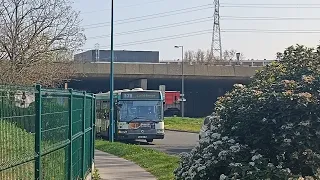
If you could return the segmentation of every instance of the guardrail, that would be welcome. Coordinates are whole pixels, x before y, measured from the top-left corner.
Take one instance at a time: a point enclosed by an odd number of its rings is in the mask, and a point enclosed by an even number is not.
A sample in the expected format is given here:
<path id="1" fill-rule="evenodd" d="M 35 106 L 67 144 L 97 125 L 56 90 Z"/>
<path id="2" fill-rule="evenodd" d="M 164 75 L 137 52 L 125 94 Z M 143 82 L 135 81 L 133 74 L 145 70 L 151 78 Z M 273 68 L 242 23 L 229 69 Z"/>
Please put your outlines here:
<path id="1" fill-rule="evenodd" d="M 84 92 L 77 92 L 70 90 L 42 89 L 39 84 L 35 87 L 24 87 L 0 86 L 0 179 L 84 179 L 92 170 L 92 166 L 94 158 L 95 116 L 95 99 L 93 94 L 88 94 Z"/>

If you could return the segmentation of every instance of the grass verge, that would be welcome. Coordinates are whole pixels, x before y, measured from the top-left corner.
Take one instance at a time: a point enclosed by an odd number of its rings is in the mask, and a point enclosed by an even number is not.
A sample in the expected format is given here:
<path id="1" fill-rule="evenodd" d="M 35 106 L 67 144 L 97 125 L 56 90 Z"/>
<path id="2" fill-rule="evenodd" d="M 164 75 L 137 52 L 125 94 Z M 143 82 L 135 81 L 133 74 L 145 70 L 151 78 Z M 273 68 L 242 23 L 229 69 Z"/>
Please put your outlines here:
<path id="1" fill-rule="evenodd" d="M 192 132 L 197 133 L 200 131 L 202 125 L 205 118 L 187 118 L 175 117 L 171 117 L 169 118 L 165 118 L 165 128 L 169 130 L 176 130 Z"/>
<path id="2" fill-rule="evenodd" d="M 23 164 L 24 160 L 34 159 L 35 138 L 33 134 L 26 131 L 18 127 L 13 123 L 8 122 L 0 119 L 0 173 L 0 179 L 34 179 L 35 177 L 34 170 L 35 168 L 33 160 Z M 61 149 L 41 157 L 42 163 L 43 179 L 65 179 L 66 174 L 65 161 L 65 149 Z M 52 143 L 47 142 L 43 141 L 42 145 L 49 147 Z M 1 170 L 2 169 L 7 169 L 5 170 Z M 17 164 L 22 163 L 19 165 Z"/>
<path id="3" fill-rule="evenodd" d="M 141 147 L 137 145 L 133 145 L 115 142 L 111 143 L 107 141 L 97 140 L 96 143 L 96 149 L 100 150 L 131 161 L 137 164 L 155 176 L 158 180 L 173 180 L 174 176 L 173 171 L 178 167 L 179 157 L 175 156 L 168 155 L 164 153 L 154 150 L 146 148 Z"/>

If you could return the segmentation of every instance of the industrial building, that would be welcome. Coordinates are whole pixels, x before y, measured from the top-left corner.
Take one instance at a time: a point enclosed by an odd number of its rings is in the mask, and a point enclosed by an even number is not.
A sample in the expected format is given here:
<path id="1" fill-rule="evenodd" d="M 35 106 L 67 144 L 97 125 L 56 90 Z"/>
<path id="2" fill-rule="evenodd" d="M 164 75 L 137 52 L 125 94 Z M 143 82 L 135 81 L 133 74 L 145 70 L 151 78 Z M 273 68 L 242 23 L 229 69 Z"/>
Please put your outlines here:
<path id="1" fill-rule="evenodd" d="M 115 50 L 114 53 L 114 62 L 131 62 L 150 63 L 159 63 L 159 51 L 135 51 L 119 50 Z M 109 50 L 89 50 L 75 55 L 74 58 L 75 61 L 88 62 L 110 62 L 111 58 L 111 51 Z"/>

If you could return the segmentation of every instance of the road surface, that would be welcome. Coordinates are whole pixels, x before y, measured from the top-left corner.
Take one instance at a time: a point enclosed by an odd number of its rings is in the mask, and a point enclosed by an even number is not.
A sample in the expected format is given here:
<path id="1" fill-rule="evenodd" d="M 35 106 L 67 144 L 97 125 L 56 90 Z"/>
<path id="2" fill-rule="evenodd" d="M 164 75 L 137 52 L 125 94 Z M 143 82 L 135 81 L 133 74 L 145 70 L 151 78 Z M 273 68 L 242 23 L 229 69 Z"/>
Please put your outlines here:
<path id="1" fill-rule="evenodd" d="M 140 145 L 144 147 L 151 148 L 173 155 L 178 155 L 183 152 L 190 152 L 195 146 L 198 142 L 198 134 L 194 133 L 178 132 L 170 131 L 166 131 L 165 134 L 165 138 L 161 140 L 154 140 L 153 143 L 148 144 L 148 143 L 141 142 Z"/>

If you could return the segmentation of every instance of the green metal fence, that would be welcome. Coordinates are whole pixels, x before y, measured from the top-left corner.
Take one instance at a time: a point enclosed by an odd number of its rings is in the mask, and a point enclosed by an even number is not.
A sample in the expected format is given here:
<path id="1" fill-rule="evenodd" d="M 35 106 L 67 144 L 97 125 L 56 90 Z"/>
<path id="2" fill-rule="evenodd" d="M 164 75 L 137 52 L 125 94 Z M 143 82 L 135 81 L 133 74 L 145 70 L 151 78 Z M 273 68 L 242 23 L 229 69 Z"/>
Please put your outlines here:
<path id="1" fill-rule="evenodd" d="M 84 92 L 76 92 L 72 90 L 64 90 L 42 89 L 39 84 L 35 87 L 22 87 L 0 86 L 0 180 L 23 179 L 62 179 L 82 179 L 88 175 L 91 171 L 94 158 L 95 116 L 95 99 L 93 94 L 88 94 Z"/>

